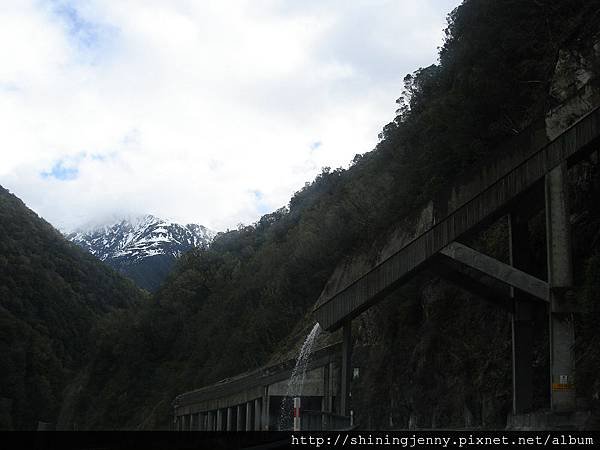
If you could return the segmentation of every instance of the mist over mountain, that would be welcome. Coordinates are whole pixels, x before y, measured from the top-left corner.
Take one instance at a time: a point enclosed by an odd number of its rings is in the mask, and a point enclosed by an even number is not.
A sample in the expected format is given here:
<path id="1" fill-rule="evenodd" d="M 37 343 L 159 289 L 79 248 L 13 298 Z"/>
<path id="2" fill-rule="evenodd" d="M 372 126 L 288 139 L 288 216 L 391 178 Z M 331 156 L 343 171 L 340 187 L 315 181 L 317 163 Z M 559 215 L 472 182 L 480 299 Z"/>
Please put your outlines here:
<path id="1" fill-rule="evenodd" d="M 134 281 L 139 286 L 149 291 L 155 291 L 160 285 L 171 270 L 177 258 L 194 247 L 207 247 L 213 239 L 216 233 L 202 225 L 194 224 L 179 224 L 150 215 L 122 218 L 105 224 L 87 226 L 66 235 L 67 239 L 78 245 Z"/>

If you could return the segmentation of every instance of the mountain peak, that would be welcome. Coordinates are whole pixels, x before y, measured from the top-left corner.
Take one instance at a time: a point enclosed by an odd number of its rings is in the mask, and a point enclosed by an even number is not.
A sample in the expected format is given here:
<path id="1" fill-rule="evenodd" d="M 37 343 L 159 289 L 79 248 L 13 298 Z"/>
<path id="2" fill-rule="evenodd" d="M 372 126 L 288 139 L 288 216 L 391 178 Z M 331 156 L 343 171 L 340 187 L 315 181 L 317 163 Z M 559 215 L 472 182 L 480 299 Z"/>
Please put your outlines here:
<path id="1" fill-rule="evenodd" d="M 147 214 L 146 215 L 119 217 L 102 223 L 88 224 L 65 237 L 123 273 L 132 277 L 140 286 L 151 290 L 157 287 L 173 265 L 174 260 L 182 254 L 194 247 L 208 246 L 216 234 L 202 225 L 196 224 L 182 225 Z M 140 275 L 140 265 L 152 266 L 153 262 L 161 266 L 161 270 L 157 271 L 152 268 L 152 280 Z"/>

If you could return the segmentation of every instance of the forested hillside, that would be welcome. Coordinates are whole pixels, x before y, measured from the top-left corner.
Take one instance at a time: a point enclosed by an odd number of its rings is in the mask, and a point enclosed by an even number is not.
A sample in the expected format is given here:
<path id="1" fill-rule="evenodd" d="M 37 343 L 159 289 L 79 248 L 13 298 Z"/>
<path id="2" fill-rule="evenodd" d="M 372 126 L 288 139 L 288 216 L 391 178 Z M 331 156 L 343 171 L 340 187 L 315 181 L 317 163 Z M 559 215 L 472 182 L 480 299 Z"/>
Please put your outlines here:
<path id="1" fill-rule="evenodd" d="M 55 422 L 62 402 L 63 390 L 69 381 L 87 362 L 95 344 L 91 337 L 90 330 L 100 317 L 114 310 L 127 307 L 142 299 L 142 294 L 132 283 L 98 261 L 92 256 L 65 240 L 60 233 L 30 210 L 18 199 L 0 186 L 0 429 L 36 429 L 38 421 Z"/>
<path id="2" fill-rule="evenodd" d="M 218 235 L 209 250 L 194 250 L 183 257 L 168 280 L 147 305 L 114 316 L 102 326 L 92 362 L 87 368 L 83 395 L 71 400 L 76 404 L 72 418 L 64 417 L 66 427 L 76 416 L 84 428 L 167 428 L 171 401 L 177 394 L 259 366 L 282 348 L 287 337 L 310 311 L 334 267 L 344 257 L 378 240 L 390 225 L 459 178 L 485 157 L 492 157 L 499 142 L 519 133 L 558 101 L 549 94 L 560 52 L 587 52 L 599 33 L 600 2 L 583 0 L 468 0 L 449 15 L 445 42 L 440 51 L 439 62 L 406 76 L 396 118 L 383 128 L 377 149 L 355 157 L 348 170 L 324 168 L 318 177 L 294 195 L 286 207 L 262 217 L 257 223 Z M 469 305 L 456 289 L 434 280 L 419 280 L 397 293 L 359 320 L 357 345 L 367 349 L 361 357 L 366 368 L 353 397 L 362 425 L 383 427 L 405 422 L 411 412 L 433 421 L 437 426 L 461 423 L 463 406 L 481 423 L 501 425 L 510 403 L 510 330 L 507 316 L 473 300 Z M 577 191 L 578 209 L 586 213 L 577 237 L 591 244 L 584 247 L 578 239 L 577 264 L 586 269 L 580 281 L 582 302 L 590 308 L 581 324 L 578 346 L 586 357 L 580 368 L 589 390 L 579 393 L 589 399 L 596 395 L 600 381 L 593 367 L 598 367 L 597 291 L 591 286 L 599 280 L 598 197 L 598 169 L 592 164 L 589 168 L 589 184 Z M 501 223 L 477 243 L 493 254 L 507 253 Z M 541 224 L 531 238 L 543 260 Z M 426 410 L 434 398 L 439 406 L 436 411 Z M 544 361 L 540 358 L 537 371 L 544 376 Z"/>

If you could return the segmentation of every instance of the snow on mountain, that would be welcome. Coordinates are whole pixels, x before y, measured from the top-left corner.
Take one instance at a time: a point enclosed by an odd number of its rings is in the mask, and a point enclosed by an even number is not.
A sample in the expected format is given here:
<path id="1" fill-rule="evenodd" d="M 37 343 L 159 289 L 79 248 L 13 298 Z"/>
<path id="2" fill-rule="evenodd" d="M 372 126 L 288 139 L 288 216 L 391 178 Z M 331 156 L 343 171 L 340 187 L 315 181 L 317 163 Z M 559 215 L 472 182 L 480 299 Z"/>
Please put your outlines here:
<path id="1" fill-rule="evenodd" d="M 192 224 L 182 225 L 168 221 L 150 215 L 146 215 L 129 220 L 122 220 L 116 223 L 85 230 L 79 230 L 66 236 L 68 239 L 84 248 L 102 260 L 113 258 L 127 258 L 134 261 L 161 254 L 177 257 L 193 247 L 208 245 L 216 234 L 202 225 Z"/>
<path id="2" fill-rule="evenodd" d="M 209 246 L 216 233 L 201 225 L 193 224 L 182 225 L 155 217 L 151 215 L 145 215 L 136 217 L 117 220 L 106 224 L 85 227 L 67 235 L 68 239 L 132 278 L 141 286 L 149 290 L 155 290 L 170 270 L 176 258 L 193 247 Z"/>

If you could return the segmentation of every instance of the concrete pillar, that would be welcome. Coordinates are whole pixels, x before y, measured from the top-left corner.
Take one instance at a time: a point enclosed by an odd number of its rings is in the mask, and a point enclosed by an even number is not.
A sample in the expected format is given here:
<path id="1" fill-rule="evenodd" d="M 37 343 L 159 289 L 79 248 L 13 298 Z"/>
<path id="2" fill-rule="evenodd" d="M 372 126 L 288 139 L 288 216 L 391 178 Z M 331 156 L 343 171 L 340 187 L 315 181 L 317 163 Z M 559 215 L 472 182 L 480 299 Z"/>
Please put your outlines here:
<path id="1" fill-rule="evenodd" d="M 244 423 L 243 416 L 244 411 L 243 409 L 243 405 L 237 405 L 236 426 L 236 431 L 243 431 L 245 422 Z"/>
<path id="2" fill-rule="evenodd" d="M 513 298 L 512 331 L 512 376 L 513 398 L 513 415 L 531 411 L 533 403 L 533 349 L 534 335 L 533 312 L 534 304 L 530 297 L 527 293 L 511 287 L 511 294 Z M 532 269 L 529 231 L 527 219 L 512 213 L 509 217 L 509 238 L 510 260 L 511 265 L 518 269 L 528 272 Z"/>
<path id="3" fill-rule="evenodd" d="M 233 424 L 232 422 L 233 418 L 233 414 L 231 406 L 226 409 L 226 431 L 232 431 Z"/>
<path id="4" fill-rule="evenodd" d="M 265 386 L 264 389 L 262 399 L 262 409 L 261 407 L 262 415 L 262 430 L 269 431 L 270 425 L 270 399 L 268 391 L 268 386 Z"/>
<path id="5" fill-rule="evenodd" d="M 414 412 L 410 412 L 408 422 L 408 429 L 411 430 L 416 430 L 418 422 L 416 413 Z"/>
<path id="6" fill-rule="evenodd" d="M 333 413 L 333 390 L 334 368 L 334 364 L 335 363 L 331 362 L 323 367 L 323 386 L 322 411 L 326 413 Z M 329 417 L 327 414 L 323 414 L 321 420 L 321 426 L 322 430 L 329 430 Z"/>
<path id="7" fill-rule="evenodd" d="M 334 399 L 335 393 L 334 388 L 335 384 L 335 380 L 334 376 L 335 372 L 335 363 L 330 361 L 329 365 L 328 390 L 329 394 L 328 399 L 328 412 L 334 413 Z"/>
<path id="8" fill-rule="evenodd" d="M 252 431 L 252 402 L 250 401 L 246 403 L 246 413 L 245 430 L 248 431 Z"/>
<path id="9" fill-rule="evenodd" d="M 207 431 L 214 431 L 215 429 L 215 412 L 213 411 L 209 411 L 208 414 L 207 427 Z"/>
<path id="10" fill-rule="evenodd" d="M 352 351 L 351 332 L 351 320 L 349 320 L 344 323 L 343 328 L 342 362 L 341 373 L 341 382 L 340 405 L 340 415 L 349 416 L 349 399 L 351 375 L 351 355 Z"/>
<path id="11" fill-rule="evenodd" d="M 254 400 L 254 430 L 256 431 L 260 431 L 261 429 L 261 423 L 262 413 L 261 408 L 262 398 L 258 398 Z"/>
<path id="12" fill-rule="evenodd" d="M 216 431 L 222 431 L 223 429 L 223 410 L 221 409 L 217 409 L 216 412 Z"/>
<path id="13" fill-rule="evenodd" d="M 329 396 L 330 394 L 329 389 L 330 367 L 331 363 L 323 366 L 323 391 L 322 404 L 321 411 L 328 411 L 329 403 Z"/>
<path id="14" fill-rule="evenodd" d="M 301 431 L 301 417 L 300 413 L 301 407 L 301 398 L 299 397 L 294 397 L 293 400 L 293 431 Z"/>
<path id="15" fill-rule="evenodd" d="M 328 381 L 329 375 L 329 365 L 325 365 L 322 369 L 323 378 L 322 381 L 323 396 L 321 398 L 321 407 L 320 409 L 322 413 L 321 416 L 321 430 L 327 430 L 326 417 L 325 412 L 327 411 L 328 391 L 329 385 Z"/>
<path id="16" fill-rule="evenodd" d="M 574 329 L 572 309 L 572 305 L 568 305 L 567 296 L 573 282 L 572 254 L 568 199 L 567 167 L 565 162 L 554 169 L 546 175 L 546 217 L 548 272 L 548 281 L 550 288 L 550 312 L 549 323 L 550 345 L 551 409 L 558 412 L 576 410 L 573 348 L 574 344 Z"/>

